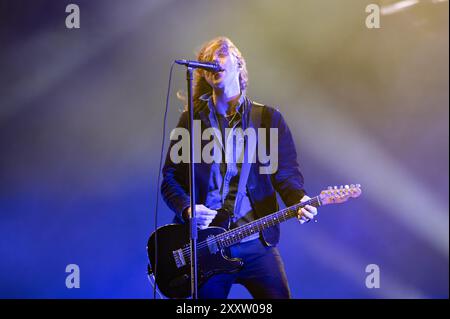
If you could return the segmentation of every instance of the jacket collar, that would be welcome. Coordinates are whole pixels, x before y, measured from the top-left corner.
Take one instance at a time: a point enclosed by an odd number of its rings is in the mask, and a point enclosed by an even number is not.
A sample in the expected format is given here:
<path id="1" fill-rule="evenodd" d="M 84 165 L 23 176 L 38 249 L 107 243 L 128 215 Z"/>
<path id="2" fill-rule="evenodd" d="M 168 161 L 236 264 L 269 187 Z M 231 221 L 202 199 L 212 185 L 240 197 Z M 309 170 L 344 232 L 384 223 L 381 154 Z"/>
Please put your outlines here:
<path id="1" fill-rule="evenodd" d="M 213 102 L 212 93 L 209 92 L 199 97 L 200 100 L 204 102 L 202 108 L 198 111 L 200 119 L 211 125 L 209 117 L 211 112 L 215 112 L 215 108 Z M 247 126 L 247 122 L 249 107 L 250 103 L 244 92 L 241 92 L 241 95 L 239 99 L 239 104 L 236 110 L 239 115 L 239 118 L 243 118 L 243 128 Z"/>

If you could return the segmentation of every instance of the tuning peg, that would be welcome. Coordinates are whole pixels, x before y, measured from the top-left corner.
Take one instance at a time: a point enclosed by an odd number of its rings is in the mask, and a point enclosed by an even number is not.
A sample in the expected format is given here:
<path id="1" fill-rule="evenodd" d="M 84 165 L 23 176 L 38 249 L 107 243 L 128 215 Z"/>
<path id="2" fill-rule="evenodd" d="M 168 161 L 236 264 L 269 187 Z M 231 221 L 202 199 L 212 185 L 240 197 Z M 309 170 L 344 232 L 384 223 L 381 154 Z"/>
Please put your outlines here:
<path id="1" fill-rule="evenodd" d="M 353 188 L 356 186 L 353 184 L 351 184 L 350 187 Z"/>
<path id="2" fill-rule="evenodd" d="M 345 185 L 345 189 L 349 190 L 347 189 L 349 189 L 349 185 Z"/>
<path id="3" fill-rule="evenodd" d="M 334 189 L 337 190 L 339 188 L 336 186 L 334 186 Z"/>
<path id="4" fill-rule="evenodd" d="M 332 186 L 328 186 L 327 188 L 328 190 L 332 190 Z"/>
<path id="5" fill-rule="evenodd" d="M 360 184 L 356 184 L 356 187 L 359 188 L 362 186 Z"/>

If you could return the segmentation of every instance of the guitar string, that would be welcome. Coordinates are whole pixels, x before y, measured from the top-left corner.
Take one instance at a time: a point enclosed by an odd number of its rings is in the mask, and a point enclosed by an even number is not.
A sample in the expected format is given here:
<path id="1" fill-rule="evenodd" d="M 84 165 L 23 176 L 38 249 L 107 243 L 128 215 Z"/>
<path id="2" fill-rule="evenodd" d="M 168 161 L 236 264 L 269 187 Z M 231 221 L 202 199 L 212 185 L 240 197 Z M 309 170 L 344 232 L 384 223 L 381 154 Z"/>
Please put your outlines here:
<path id="1" fill-rule="evenodd" d="M 279 216 L 276 219 L 280 220 L 280 217 L 290 212 L 297 211 L 300 207 L 312 204 L 319 204 L 319 200 L 317 196 L 311 199 L 311 200 L 291 206 L 275 213 Z M 225 242 L 231 237 L 233 240 L 235 236 L 236 238 L 236 233 L 242 234 L 248 233 L 249 236 L 253 233 L 248 230 L 242 230 L 248 228 L 252 228 L 252 226 L 249 227 L 249 224 L 245 224 L 228 232 L 228 234 L 222 242 L 222 244 L 224 240 Z M 259 228 L 264 219 L 268 222 L 270 226 L 269 227 L 273 226 L 277 224 L 271 225 L 270 224 L 274 219 L 270 215 L 260 219 L 252 225 Z M 207 241 L 204 241 L 198 244 L 197 248 L 203 248 L 208 245 Z M 215 238 L 215 242 L 217 243 L 218 237 L 224 237 L 224 232 Z M 183 252 L 190 252 L 190 247 L 183 248 Z"/>
<path id="2" fill-rule="evenodd" d="M 317 196 L 307 201 L 286 208 L 275 213 L 273 213 L 278 215 L 277 220 L 281 217 L 286 213 L 290 213 L 291 212 L 296 211 L 300 208 L 310 204 L 315 205 L 320 204 L 320 200 Z M 252 228 L 252 226 L 249 227 L 249 224 L 246 224 L 234 229 L 229 232 L 224 241 L 226 242 L 229 238 L 233 239 L 236 237 L 236 233 L 244 234 L 250 230 L 241 230 L 247 228 Z M 259 226 L 263 220 L 267 220 L 267 223 L 272 222 L 273 218 L 269 215 L 256 221 L 253 225 L 259 229 Z M 191 249 L 190 247 L 186 247 L 182 249 L 183 256 L 187 259 L 191 258 L 190 257 L 190 253 Z M 206 239 L 197 245 L 197 249 L 202 249 L 208 246 Z M 219 239 L 216 237 L 223 236 L 224 232 L 214 238 L 214 243 L 217 244 Z M 247 237 L 254 233 L 250 232 Z M 268 226 L 270 227 L 275 225 L 279 223 L 275 223 L 274 225 Z M 293 216 L 289 217 L 292 218 Z"/>
<path id="3" fill-rule="evenodd" d="M 279 219 L 284 213 L 288 213 L 308 205 L 312 204 L 312 205 L 316 204 L 320 205 L 320 201 L 319 196 L 317 196 L 307 201 L 286 208 L 275 213 L 274 214 L 280 215 L 275 219 Z M 249 224 L 246 224 L 227 232 L 230 234 L 226 238 L 228 239 L 222 239 L 222 243 L 227 241 L 231 237 L 232 241 L 236 237 L 235 233 L 242 229 L 247 228 L 252 228 L 252 226 L 249 227 Z M 190 259 L 190 255 L 191 249 L 190 247 L 186 247 L 182 249 L 183 258 Z M 267 219 L 268 221 L 272 221 L 272 218 L 267 218 L 271 215 L 265 217 L 258 220 L 258 222 L 255 221 L 254 226 L 258 226 L 258 230 L 263 219 Z M 197 249 L 202 249 L 208 246 L 206 239 L 197 245 Z M 214 239 L 214 243 L 217 244 L 219 236 L 224 236 L 224 233 L 217 235 Z M 351 194 L 353 190 L 346 190 L 344 194 L 345 195 Z M 242 237 L 244 238 L 249 236 L 254 233 L 250 232 L 248 236 Z M 279 223 L 275 223 L 275 224 L 268 227 L 271 227 Z M 245 231 L 241 231 L 240 233 L 245 233 Z M 230 246 L 234 244 L 230 244 Z M 289 217 L 292 218 L 293 216 Z"/>

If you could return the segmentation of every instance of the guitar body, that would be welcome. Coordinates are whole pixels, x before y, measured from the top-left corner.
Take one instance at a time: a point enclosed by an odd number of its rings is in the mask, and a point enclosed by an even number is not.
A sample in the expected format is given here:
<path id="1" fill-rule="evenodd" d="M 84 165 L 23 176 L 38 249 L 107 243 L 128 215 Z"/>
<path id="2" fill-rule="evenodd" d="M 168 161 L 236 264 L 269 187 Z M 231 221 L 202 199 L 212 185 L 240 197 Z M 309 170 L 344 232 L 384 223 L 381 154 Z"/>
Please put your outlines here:
<path id="1" fill-rule="evenodd" d="M 189 235 L 189 228 L 187 224 L 171 224 L 159 228 L 151 235 L 148 241 L 147 248 L 148 255 L 152 271 L 156 272 L 155 279 L 159 289 L 166 297 L 175 298 L 188 298 L 191 294 L 191 289 Z M 208 240 L 207 239 L 227 231 L 220 227 L 210 227 L 203 230 L 199 230 L 197 242 L 198 282 L 198 288 L 216 273 L 231 273 L 239 271 L 242 267 L 243 263 L 240 259 L 234 258 L 230 258 L 229 248 L 217 249 L 206 244 L 199 244 Z M 155 264 L 155 239 L 157 244 L 157 264 Z"/>

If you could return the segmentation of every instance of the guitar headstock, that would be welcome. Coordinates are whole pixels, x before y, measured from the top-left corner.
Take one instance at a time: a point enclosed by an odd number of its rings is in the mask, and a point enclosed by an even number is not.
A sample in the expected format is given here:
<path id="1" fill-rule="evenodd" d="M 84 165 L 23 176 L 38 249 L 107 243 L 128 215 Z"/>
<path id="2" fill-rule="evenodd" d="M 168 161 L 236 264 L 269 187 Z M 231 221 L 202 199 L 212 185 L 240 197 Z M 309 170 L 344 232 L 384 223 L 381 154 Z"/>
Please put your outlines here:
<path id="1" fill-rule="evenodd" d="M 350 186 L 348 185 L 338 187 L 336 186 L 333 187 L 329 186 L 327 190 L 322 190 L 319 196 L 322 205 L 334 204 L 346 202 L 350 198 L 356 198 L 360 196 L 362 192 L 360 184 L 351 184 Z"/>

